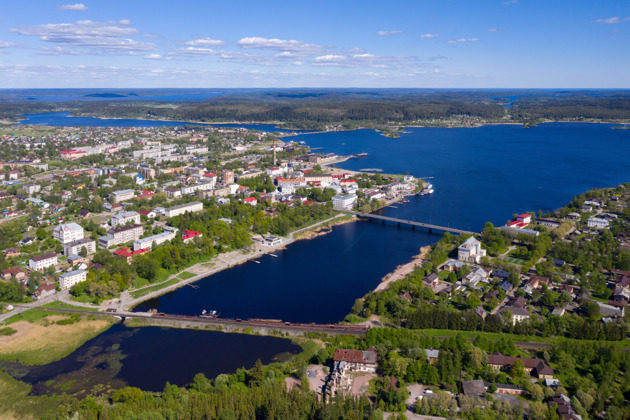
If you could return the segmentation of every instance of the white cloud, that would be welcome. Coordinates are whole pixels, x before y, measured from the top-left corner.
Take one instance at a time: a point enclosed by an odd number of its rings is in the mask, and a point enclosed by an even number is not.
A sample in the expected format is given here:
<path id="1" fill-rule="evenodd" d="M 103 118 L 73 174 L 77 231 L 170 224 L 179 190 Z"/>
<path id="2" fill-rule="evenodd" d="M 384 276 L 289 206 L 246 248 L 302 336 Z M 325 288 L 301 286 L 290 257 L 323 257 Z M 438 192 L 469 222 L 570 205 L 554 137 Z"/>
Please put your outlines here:
<path id="1" fill-rule="evenodd" d="M 2 41 L 0 39 L 0 48 L 7 48 L 15 46 L 16 45 L 10 42 Z"/>
<path id="2" fill-rule="evenodd" d="M 268 66 L 275 66 L 283 64 L 287 62 L 287 60 L 294 60 L 295 58 L 289 51 L 287 56 L 284 52 L 273 56 L 251 52 L 243 53 L 245 52 L 238 52 L 222 51 L 219 57 L 219 61 L 226 62 L 235 62 L 245 64 Z"/>
<path id="3" fill-rule="evenodd" d="M 404 31 L 398 30 L 392 30 L 388 31 L 379 31 L 378 30 L 377 35 L 382 36 L 388 36 L 393 35 L 400 34 Z"/>
<path id="4" fill-rule="evenodd" d="M 216 46 L 225 45 L 225 42 L 220 40 L 216 40 L 209 38 L 201 38 L 191 41 L 189 41 L 185 42 L 185 45 L 196 46 Z"/>
<path id="5" fill-rule="evenodd" d="M 420 38 L 434 38 L 439 37 L 439 34 L 435 34 L 427 33 L 428 34 L 424 34 L 420 35 Z"/>
<path id="6" fill-rule="evenodd" d="M 77 11 L 84 11 L 88 10 L 88 7 L 81 3 L 78 3 L 74 4 L 69 4 L 63 5 L 59 7 L 60 10 Z"/>
<path id="7" fill-rule="evenodd" d="M 417 57 L 382 57 L 370 54 L 364 53 L 362 54 L 346 55 L 334 54 L 330 54 L 318 56 L 312 60 L 312 65 L 317 66 L 344 67 L 361 67 L 384 68 L 399 68 L 412 63 L 417 66 Z"/>
<path id="8" fill-rule="evenodd" d="M 458 39 L 451 39 L 447 40 L 447 43 L 451 44 L 469 42 L 476 42 L 480 40 L 477 38 L 460 38 Z"/>
<path id="9" fill-rule="evenodd" d="M 518 2 L 518 0 L 508 0 L 503 2 L 504 5 L 517 4 Z"/>
<path id="10" fill-rule="evenodd" d="M 144 56 L 143 58 L 145 59 L 156 60 L 162 60 L 169 61 L 173 58 L 171 57 L 165 57 L 159 54 L 152 53 L 154 54 L 149 54 Z"/>
<path id="11" fill-rule="evenodd" d="M 238 41 L 237 45 L 244 49 L 262 49 L 284 51 L 290 51 L 306 53 L 315 53 L 324 49 L 320 46 L 312 44 L 308 44 L 300 41 L 294 40 L 269 39 L 260 37 L 246 37 Z"/>
<path id="12" fill-rule="evenodd" d="M 499 29 L 495 28 L 492 28 L 488 29 L 488 32 L 499 32 Z"/>
<path id="13" fill-rule="evenodd" d="M 623 19 L 619 17 L 610 17 L 612 18 L 602 19 L 597 19 L 596 21 L 597 23 L 606 24 L 615 24 L 623 22 L 630 21 L 630 17 L 627 17 Z"/>
<path id="14" fill-rule="evenodd" d="M 190 47 L 182 48 L 168 53 L 170 55 L 187 56 L 191 57 L 195 57 L 211 55 L 216 55 L 217 53 L 214 49 L 194 47 Z"/>
<path id="15" fill-rule="evenodd" d="M 82 20 L 75 23 L 47 24 L 30 27 L 11 28 L 11 32 L 23 35 L 37 36 L 41 41 L 86 48 L 116 52 L 147 51 L 156 49 L 154 44 L 135 41 L 124 37 L 136 34 L 137 30 L 130 26 L 130 20 L 103 22 L 96 22 L 88 20 Z"/>

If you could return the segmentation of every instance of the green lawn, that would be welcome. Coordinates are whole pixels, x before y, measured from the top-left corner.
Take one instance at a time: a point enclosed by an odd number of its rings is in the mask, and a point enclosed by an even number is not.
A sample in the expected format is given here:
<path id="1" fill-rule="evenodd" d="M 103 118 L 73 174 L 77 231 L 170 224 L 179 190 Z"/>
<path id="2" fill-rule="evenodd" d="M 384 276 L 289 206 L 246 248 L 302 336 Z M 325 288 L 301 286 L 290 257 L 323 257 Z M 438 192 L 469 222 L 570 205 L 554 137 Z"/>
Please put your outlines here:
<path id="1" fill-rule="evenodd" d="M 192 278 L 196 276 L 195 274 L 185 271 L 178 275 L 178 278 L 182 280 L 186 280 Z"/>
<path id="2" fill-rule="evenodd" d="M 145 295 L 151 292 L 153 292 L 169 286 L 177 283 L 181 279 L 174 278 L 165 282 L 153 285 L 130 293 L 132 297 L 137 298 Z"/>
<path id="3" fill-rule="evenodd" d="M 507 257 L 503 260 L 506 262 L 514 264 L 522 265 L 526 263 L 526 261 L 524 260 L 512 257 Z"/>

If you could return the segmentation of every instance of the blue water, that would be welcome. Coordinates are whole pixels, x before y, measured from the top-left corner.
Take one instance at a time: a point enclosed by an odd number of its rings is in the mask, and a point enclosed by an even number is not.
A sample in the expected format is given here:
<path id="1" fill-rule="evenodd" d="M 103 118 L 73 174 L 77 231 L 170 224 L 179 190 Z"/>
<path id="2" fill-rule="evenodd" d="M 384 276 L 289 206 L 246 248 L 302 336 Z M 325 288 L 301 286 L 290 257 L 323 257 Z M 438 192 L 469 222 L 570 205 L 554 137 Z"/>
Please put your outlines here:
<path id="1" fill-rule="evenodd" d="M 251 261 L 220 272 L 195 283 L 200 289 L 185 287 L 157 298 L 147 301 L 136 307 L 136 311 L 155 309 L 165 313 L 182 314 L 199 314 L 204 310 L 216 310 L 221 313 L 221 317 L 279 319 L 296 322 L 335 323 L 341 321 L 349 311 L 355 300 L 376 287 L 384 276 L 397 265 L 408 262 L 411 256 L 418 254 L 420 247 L 438 241 L 440 235 L 367 223 L 353 223 L 335 227 L 331 233 L 308 240 L 299 241 L 290 245 L 284 250 L 273 252 L 279 257 L 266 256 L 258 260 L 260 264 Z"/>
<path id="2" fill-rule="evenodd" d="M 399 139 L 390 139 L 370 130 L 363 130 L 341 133 L 326 133 L 300 136 L 310 147 L 322 147 L 323 151 L 344 154 L 367 152 L 368 157 L 349 160 L 338 166 L 353 170 L 368 168 L 382 169 L 386 173 L 409 174 L 420 177 L 435 177 L 429 180 L 435 186 L 435 193 L 428 197 L 419 197 L 408 205 L 386 210 L 387 215 L 480 231 L 486 221 L 502 225 L 514 214 L 526 211 L 551 210 L 563 206 L 576 195 L 589 189 L 613 186 L 630 180 L 630 130 L 614 130 L 610 124 L 550 123 L 526 129 L 516 125 L 500 125 L 475 128 L 408 128 L 409 134 L 402 134 Z"/>
<path id="3" fill-rule="evenodd" d="M 96 127 L 170 127 L 190 125 L 198 125 L 209 126 L 209 124 L 201 124 L 179 121 L 149 120 L 131 119 L 112 119 L 85 117 L 71 117 L 69 112 L 54 112 L 50 113 L 24 114 L 25 120 L 19 120 L 19 125 L 33 124 L 51 126 L 73 126 Z M 300 131 L 282 129 L 270 124 L 213 124 L 210 126 L 219 127 L 239 127 L 249 129 L 269 132 L 300 133 Z"/>
<path id="4" fill-rule="evenodd" d="M 88 341 L 65 358 L 42 366 L 25 366 L 15 363 L 3 363 L 2 367 L 21 380 L 33 385 L 33 393 L 42 394 L 60 391 L 54 389 L 54 384 L 74 383 L 75 389 L 66 389 L 71 393 L 81 390 L 89 390 L 95 385 L 113 381 L 119 386 L 128 385 L 151 391 L 161 391 L 167 381 L 180 386 L 191 383 L 195 374 L 202 373 L 211 379 L 222 373 L 233 373 L 240 367 L 251 368 L 258 359 L 267 364 L 277 360 L 277 355 L 298 354 L 302 349 L 288 340 L 273 337 L 156 327 L 128 328 L 120 323 L 98 336 Z"/>

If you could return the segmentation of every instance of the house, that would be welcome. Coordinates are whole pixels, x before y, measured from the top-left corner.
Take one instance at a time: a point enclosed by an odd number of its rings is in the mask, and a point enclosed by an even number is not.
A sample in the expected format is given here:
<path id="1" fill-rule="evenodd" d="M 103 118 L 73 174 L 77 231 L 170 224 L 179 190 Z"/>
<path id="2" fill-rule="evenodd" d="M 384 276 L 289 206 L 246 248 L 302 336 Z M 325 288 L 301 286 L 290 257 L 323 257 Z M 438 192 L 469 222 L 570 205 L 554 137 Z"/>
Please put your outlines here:
<path id="1" fill-rule="evenodd" d="M 604 206 L 604 201 L 598 198 L 592 198 L 584 201 L 584 204 L 594 206 L 599 208 L 603 206 Z"/>
<path id="2" fill-rule="evenodd" d="M 545 277 L 537 276 L 534 275 L 530 277 L 530 279 L 524 284 L 523 289 L 527 294 L 531 295 L 535 289 L 537 289 L 541 288 L 543 284 L 549 284 L 549 279 Z"/>
<path id="3" fill-rule="evenodd" d="M 113 203 L 120 203 L 120 202 L 132 199 L 136 196 L 134 190 L 128 189 L 124 189 L 126 190 L 121 190 L 112 192 L 110 195 L 110 202 Z"/>
<path id="4" fill-rule="evenodd" d="M 528 310 L 524 308 L 518 307 L 514 307 L 506 306 L 499 311 L 499 312 L 503 312 L 509 309 L 512 313 L 512 321 L 513 325 L 516 325 L 516 323 L 521 322 L 527 321 L 530 317 L 530 314 Z"/>
<path id="5" fill-rule="evenodd" d="M 439 278 L 437 274 L 433 273 L 431 273 L 423 278 L 422 281 L 424 286 L 426 287 L 433 288 L 438 286 L 439 284 Z"/>
<path id="6" fill-rule="evenodd" d="M 458 247 L 458 260 L 479 263 L 481 258 L 486 255 L 486 250 L 481 247 L 481 243 L 473 237 L 469 237 L 463 244 Z"/>
<path id="7" fill-rule="evenodd" d="M 176 198 L 181 197 L 182 194 L 180 189 L 171 187 L 168 187 L 164 189 L 164 190 L 168 198 Z"/>
<path id="8" fill-rule="evenodd" d="M 5 259 L 6 259 L 19 256 L 20 255 L 20 251 L 17 248 L 11 247 L 9 248 L 8 248 L 4 251 L 4 255 Z"/>
<path id="9" fill-rule="evenodd" d="M 373 348 L 369 348 L 371 349 L 364 350 L 336 349 L 333 358 L 335 371 L 339 371 L 343 374 L 346 370 L 353 371 L 375 373 L 377 365 L 377 351 Z"/>
<path id="10" fill-rule="evenodd" d="M 603 317 L 617 318 L 615 317 L 623 318 L 625 311 L 624 307 L 619 308 L 609 304 L 605 304 L 600 302 L 596 302 L 600 308 L 600 315 Z"/>
<path id="11" fill-rule="evenodd" d="M 603 218 L 595 217 L 590 217 L 587 222 L 588 227 L 590 227 L 600 229 L 607 229 L 609 226 L 609 220 Z"/>
<path id="12" fill-rule="evenodd" d="M 563 316 L 564 315 L 566 311 L 565 308 L 563 308 L 555 307 L 550 313 L 550 315 L 561 316 Z"/>
<path id="13" fill-rule="evenodd" d="M 513 286 L 512 285 L 509 281 L 505 280 L 506 281 L 502 281 L 499 285 L 499 287 L 507 293 L 511 290 Z"/>
<path id="14" fill-rule="evenodd" d="M 561 224 L 561 222 L 559 221 L 554 220 L 550 219 L 536 218 L 536 222 L 540 225 L 552 228 L 558 228 Z"/>
<path id="15" fill-rule="evenodd" d="M 514 297 L 509 300 L 507 304 L 507 306 L 517 307 L 521 308 L 525 308 L 527 304 L 527 300 L 523 297 L 519 296 L 520 297 Z"/>
<path id="16" fill-rule="evenodd" d="M 456 272 L 460 270 L 465 264 L 460 261 L 450 260 L 442 266 L 443 270 L 446 270 L 452 272 Z"/>
<path id="17" fill-rule="evenodd" d="M 150 219 L 156 217 L 156 213 L 154 211 L 144 210 L 139 210 L 138 214 L 143 215 Z"/>
<path id="18" fill-rule="evenodd" d="M 496 352 L 487 356 L 487 365 L 496 370 L 503 370 L 511 368 L 516 360 L 520 360 L 523 364 L 525 372 L 531 374 L 533 370 L 535 372 L 542 371 L 544 375 L 549 376 L 550 373 L 553 377 L 553 369 L 549 367 L 549 369 L 544 368 L 544 366 L 548 366 L 546 362 L 542 359 L 517 357 L 506 356 L 500 353 Z"/>
<path id="19" fill-rule="evenodd" d="M 244 202 L 253 206 L 256 206 L 258 203 L 257 199 L 254 197 L 249 197 L 245 199 L 244 198 Z"/>
<path id="20" fill-rule="evenodd" d="M 18 267 L 14 267 L 9 269 L 5 270 L 2 271 L 2 276 L 3 280 L 7 281 L 13 278 L 15 278 L 18 282 L 23 283 L 26 281 L 26 274 Z"/>
<path id="21" fill-rule="evenodd" d="M 134 251 L 126 247 L 123 247 L 113 252 L 114 255 L 117 255 L 122 257 L 125 258 L 128 264 L 131 264 L 135 255 L 140 255 L 150 251 L 147 249 L 141 249 Z"/>
<path id="22" fill-rule="evenodd" d="M 58 226 L 53 229 L 53 238 L 60 241 L 63 244 L 83 239 L 84 235 L 84 231 L 82 227 L 76 223 L 72 222 L 67 224 L 62 224 Z"/>
<path id="23" fill-rule="evenodd" d="M 439 350 L 437 349 L 425 349 L 427 360 L 430 364 L 433 364 L 437 362 L 439 358 Z"/>
<path id="24" fill-rule="evenodd" d="M 515 385 L 510 384 L 490 383 L 484 383 L 486 389 L 493 385 L 497 388 L 495 393 L 500 394 L 523 395 L 527 392 L 525 388 Z"/>
<path id="25" fill-rule="evenodd" d="M 543 361 L 541 360 L 536 366 L 533 370 L 533 374 L 540 379 L 546 380 L 547 379 L 553 379 L 554 375 L 554 370 L 547 364 Z"/>
<path id="26" fill-rule="evenodd" d="M 46 267 L 54 266 L 58 263 L 57 256 L 54 252 L 52 252 L 40 256 L 31 258 L 29 261 L 29 268 L 34 271 L 43 271 Z"/>
<path id="27" fill-rule="evenodd" d="M 265 238 L 264 238 L 262 242 L 263 245 L 272 246 L 277 246 L 281 244 L 282 242 L 282 238 L 277 237 L 273 236 L 269 236 Z"/>
<path id="28" fill-rule="evenodd" d="M 190 230 L 186 230 L 182 232 L 182 239 L 184 243 L 190 242 L 191 241 L 196 237 L 203 237 L 202 233 L 196 231 Z"/>
<path id="29" fill-rule="evenodd" d="M 73 286 L 77 284 L 86 280 L 87 271 L 83 270 L 77 270 L 66 273 L 59 275 L 59 280 L 60 286 L 62 290 L 70 289 Z"/>
<path id="30" fill-rule="evenodd" d="M 33 296 L 36 300 L 40 300 L 53 295 L 56 293 L 56 286 L 52 283 L 47 282 L 40 284 L 40 285 L 34 293 Z"/>

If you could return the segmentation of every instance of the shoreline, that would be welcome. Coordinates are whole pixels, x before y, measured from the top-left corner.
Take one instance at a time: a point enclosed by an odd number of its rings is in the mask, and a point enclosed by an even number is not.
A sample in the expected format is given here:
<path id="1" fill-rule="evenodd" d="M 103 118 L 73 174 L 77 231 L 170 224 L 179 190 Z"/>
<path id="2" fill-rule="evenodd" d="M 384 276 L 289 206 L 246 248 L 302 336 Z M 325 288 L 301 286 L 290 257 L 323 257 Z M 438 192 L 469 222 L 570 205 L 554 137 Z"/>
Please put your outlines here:
<path id="1" fill-rule="evenodd" d="M 403 278 L 412 272 L 417 268 L 423 266 L 425 262 L 425 258 L 432 248 L 432 245 L 427 245 L 420 248 L 420 253 L 412 257 L 411 261 L 398 266 L 391 272 L 385 275 L 373 291 L 376 292 L 386 290 L 390 287 L 391 284 Z"/>

